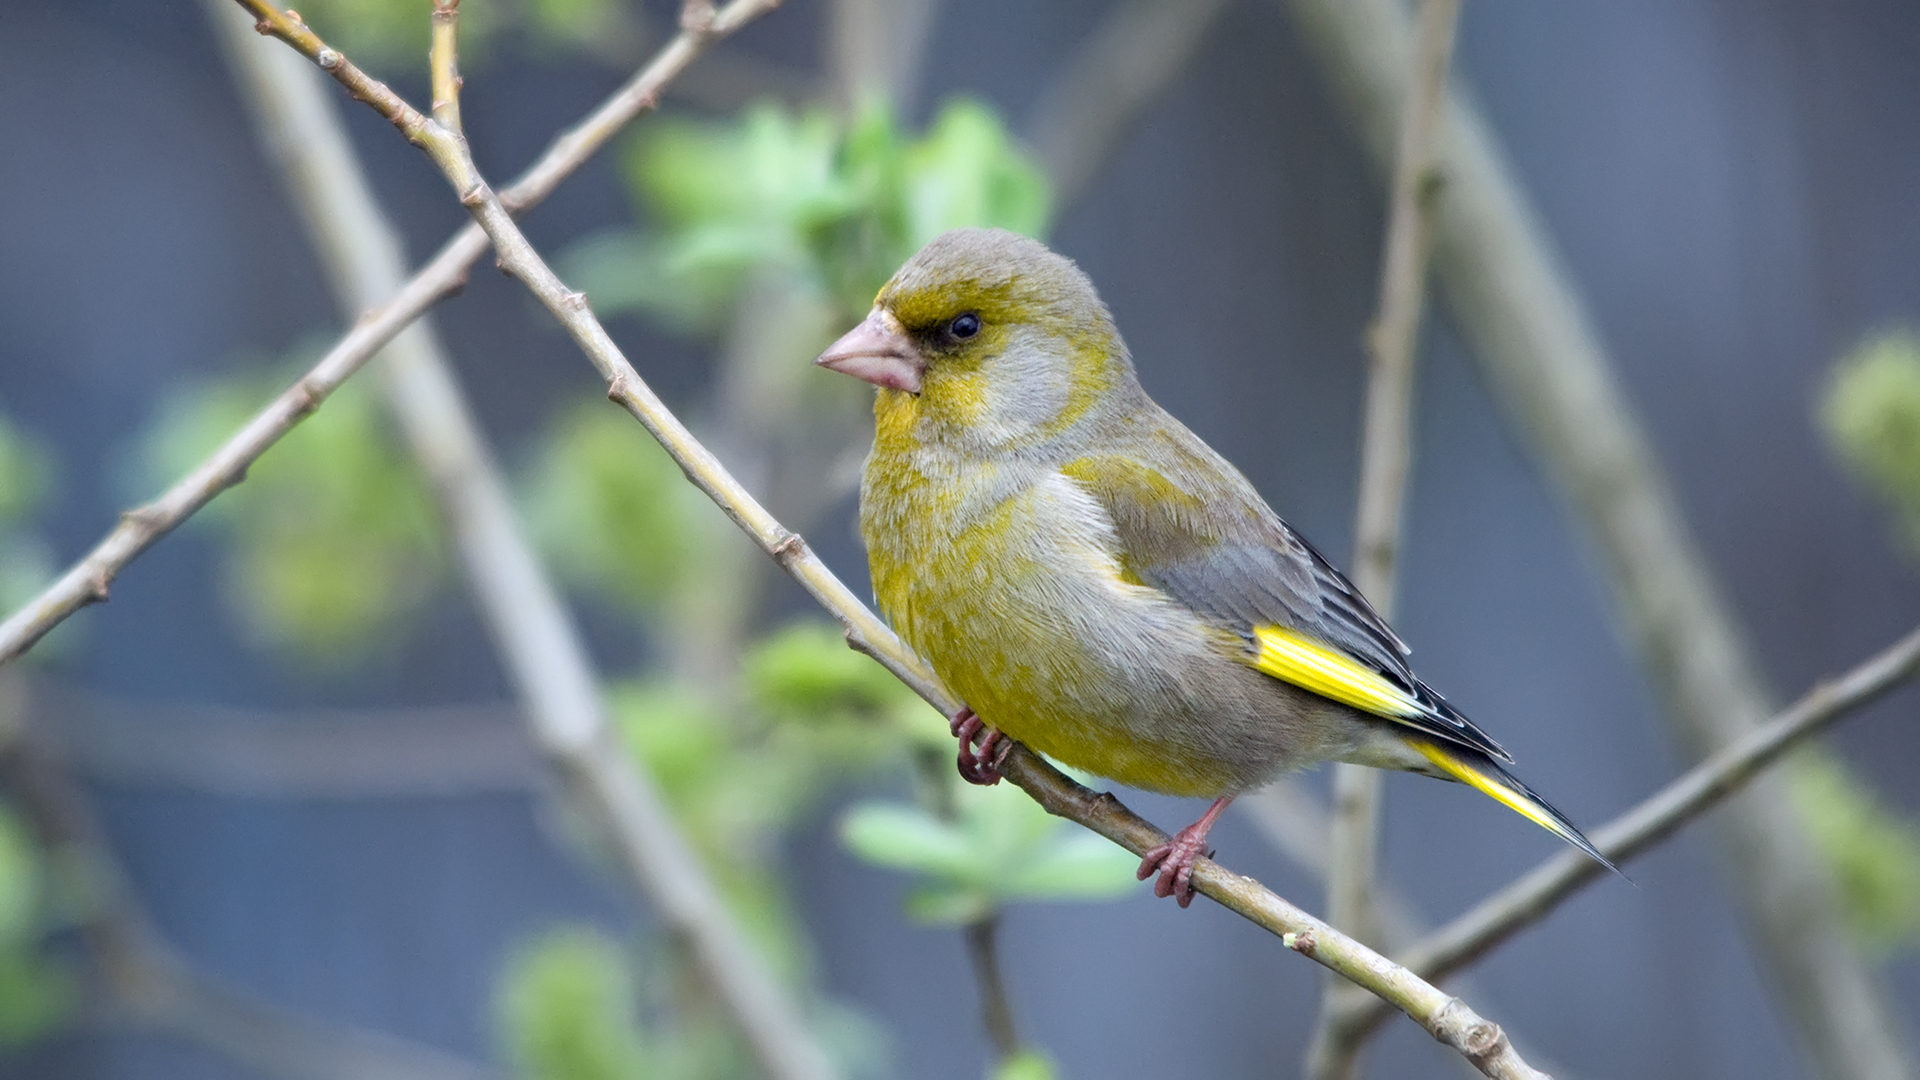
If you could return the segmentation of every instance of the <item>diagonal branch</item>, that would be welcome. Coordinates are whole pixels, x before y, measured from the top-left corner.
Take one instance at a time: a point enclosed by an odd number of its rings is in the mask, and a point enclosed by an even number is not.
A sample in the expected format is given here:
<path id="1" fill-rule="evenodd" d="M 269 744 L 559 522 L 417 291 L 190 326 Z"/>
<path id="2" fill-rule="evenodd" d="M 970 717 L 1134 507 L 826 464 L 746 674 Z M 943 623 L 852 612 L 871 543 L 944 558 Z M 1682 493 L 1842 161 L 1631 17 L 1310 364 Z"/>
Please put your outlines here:
<path id="1" fill-rule="evenodd" d="M 506 488 L 429 319 L 424 318 L 394 339 L 383 353 L 386 395 L 457 544 L 467 582 L 521 701 L 533 735 L 599 818 L 630 879 L 670 931 L 679 935 L 771 1076 L 793 1080 L 834 1076 L 832 1064 L 803 1020 L 803 1011 L 755 954 L 649 778 L 621 751 L 585 646 L 514 514 Z M 275 152 L 317 248 L 326 253 L 334 294 L 348 311 L 392 292 L 405 277 L 399 237 L 379 208 L 322 80 L 295 55 L 248 34 L 231 4 L 207 1 L 265 140 Z M 458 117 L 455 47 L 457 4 L 436 4 L 432 58 L 436 121 L 464 144 L 448 123 Z"/>
<path id="2" fill-rule="evenodd" d="M 125 566 L 227 488 L 243 480 L 248 466 L 309 413 L 385 344 L 429 307 L 459 290 L 472 263 L 487 249 L 486 233 L 471 223 L 461 230 L 383 306 L 370 312 L 297 382 L 254 417 L 212 455 L 152 501 L 123 514 L 119 523 L 92 551 L 0 625 L 0 666 L 10 663 L 61 622 L 88 605 L 108 599 L 111 582 Z M 625 125 L 655 107 L 664 88 L 714 44 L 780 4 L 781 0 L 734 0 L 708 21 L 684 28 L 646 66 L 578 125 L 559 136 L 542 157 L 500 196 L 516 215 L 538 204 Z"/>
<path id="3" fill-rule="evenodd" d="M 1920 630 L 1916 630 L 1843 676 L 1817 685 L 1792 706 L 1720 751 L 1626 813 L 1591 833 L 1596 847 L 1619 864 L 1656 845 L 1740 789 L 1791 750 L 1920 673 Z M 1571 850 L 1558 854 L 1406 950 L 1403 960 L 1410 970 L 1437 981 L 1468 966 L 1522 930 L 1538 922 L 1605 871 L 1599 864 Z M 1349 1003 L 1335 1023 L 1359 1037 L 1390 1015 L 1377 1001 Z"/>
<path id="4" fill-rule="evenodd" d="M 1370 360 L 1363 421 L 1353 567 L 1355 584 L 1383 615 L 1391 617 L 1396 591 L 1396 565 L 1408 475 L 1411 467 L 1415 362 L 1433 228 L 1433 208 L 1439 184 L 1437 145 L 1460 0 L 1423 0 L 1397 143 L 1377 314 L 1366 336 Z M 1383 788 L 1383 774 L 1365 766 L 1341 763 L 1332 768 L 1333 811 L 1329 841 L 1332 858 L 1327 877 L 1328 918 L 1363 939 L 1378 941 L 1372 901 Z M 1307 1054 L 1307 1075 L 1314 1080 L 1334 1080 L 1355 1075 L 1360 1041 L 1338 1039 L 1330 1020 L 1352 988 L 1329 981 Z"/>
<path id="5" fill-rule="evenodd" d="M 1552 483 L 1564 494 L 1605 568 L 1616 608 L 1675 730 L 1694 757 L 1703 758 L 1744 736 L 1772 712 L 1763 677 L 1636 414 L 1616 381 L 1611 361 L 1574 284 L 1558 258 L 1489 126 L 1472 105 L 1450 93 L 1442 166 L 1448 181 L 1437 212 L 1434 263 L 1438 283 L 1490 389 Z M 1753 952 L 1795 1025 L 1817 1075 L 1827 1080 L 1902 1080 L 1920 1075 L 1894 1023 L 1889 1003 L 1848 936 L 1831 877 L 1779 777 L 1763 777 L 1719 818 L 1720 837 Z M 1285 0 L 1309 45 L 1318 52 L 1328 81 L 1354 114 L 1363 141 L 1379 163 L 1390 159 L 1412 47 L 1406 12 L 1397 0 Z"/>
<path id="6" fill-rule="evenodd" d="M 961 706 L 920 660 L 829 571 L 798 535 L 783 528 L 652 393 L 592 313 L 584 295 L 568 289 L 537 254 L 466 155 L 464 143 L 353 66 L 296 19 L 261 0 L 238 0 L 273 34 L 298 49 L 423 146 L 493 242 L 503 268 L 521 280 L 568 331 L 609 384 L 609 396 L 642 422 L 702 491 L 844 624 L 851 645 L 872 655 L 944 713 L 952 715 Z M 1256 882 L 1201 859 L 1193 876 L 1196 888 L 1284 939 L 1288 946 L 1388 998 L 1487 1075 L 1504 1079 L 1540 1076 L 1522 1061 L 1498 1026 L 1479 1017 L 1472 1009 L 1278 897 Z M 1106 795 L 1090 792 L 1017 743 L 1003 772 L 1051 812 L 1078 821 L 1139 854 L 1166 841 L 1165 835 Z"/>

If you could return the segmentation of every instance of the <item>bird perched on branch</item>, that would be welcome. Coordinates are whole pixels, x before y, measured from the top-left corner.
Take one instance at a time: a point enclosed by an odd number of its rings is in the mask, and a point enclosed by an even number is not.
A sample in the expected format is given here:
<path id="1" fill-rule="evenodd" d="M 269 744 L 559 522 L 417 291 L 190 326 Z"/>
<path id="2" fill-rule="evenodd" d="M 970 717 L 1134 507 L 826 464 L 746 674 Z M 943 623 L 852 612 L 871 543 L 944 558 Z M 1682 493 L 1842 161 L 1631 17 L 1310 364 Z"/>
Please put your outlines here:
<path id="1" fill-rule="evenodd" d="M 1069 765 L 1148 791 L 1215 798 L 1204 816 L 1143 858 L 1140 877 L 1159 872 L 1155 893 L 1190 903 L 1193 861 L 1205 854 L 1207 832 L 1231 798 L 1287 770 L 1334 759 L 1465 782 L 1607 863 L 1575 826 L 1506 770 L 1509 754 L 1410 671 L 1407 648 L 1342 574 L 1275 514 L 1236 469 L 1148 397 L 1137 381 L 1128 351 L 1089 279 L 1070 261 L 1029 238 L 998 230 L 960 229 L 939 236 L 910 259 L 881 290 L 870 315 L 827 350 L 816 363 L 877 385 L 875 441 L 863 475 L 860 516 L 878 608 L 968 706 L 953 718 L 962 775 L 974 783 L 996 783 L 1009 737 Z"/>

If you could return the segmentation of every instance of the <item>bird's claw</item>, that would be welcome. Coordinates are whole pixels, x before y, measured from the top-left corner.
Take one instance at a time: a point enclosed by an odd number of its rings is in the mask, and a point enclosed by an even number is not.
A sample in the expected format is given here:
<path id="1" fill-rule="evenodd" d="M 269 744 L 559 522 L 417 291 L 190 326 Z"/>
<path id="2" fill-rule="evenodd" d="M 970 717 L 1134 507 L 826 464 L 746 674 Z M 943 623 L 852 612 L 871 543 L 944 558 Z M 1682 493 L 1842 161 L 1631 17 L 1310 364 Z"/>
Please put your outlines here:
<path id="1" fill-rule="evenodd" d="M 997 784 L 1001 778 L 1000 770 L 1012 748 L 1012 742 L 999 729 L 988 726 L 969 708 L 964 708 L 950 721 L 950 729 L 959 741 L 957 766 L 960 776 L 969 783 L 985 786 Z"/>
<path id="2" fill-rule="evenodd" d="M 1144 855 L 1136 875 L 1142 881 L 1156 872 L 1160 874 L 1153 889 L 1157 897 L 1173 896 L 1181 908 L 1189 907 L 1194 895 L 1191 880 L 1195 862 L 1202 857 L 1211 857 L 1212 853 L 1205 845 L 1206 830 L 1197 823 L 1181 830 L 1170 842 L 1150 850 Z"/>

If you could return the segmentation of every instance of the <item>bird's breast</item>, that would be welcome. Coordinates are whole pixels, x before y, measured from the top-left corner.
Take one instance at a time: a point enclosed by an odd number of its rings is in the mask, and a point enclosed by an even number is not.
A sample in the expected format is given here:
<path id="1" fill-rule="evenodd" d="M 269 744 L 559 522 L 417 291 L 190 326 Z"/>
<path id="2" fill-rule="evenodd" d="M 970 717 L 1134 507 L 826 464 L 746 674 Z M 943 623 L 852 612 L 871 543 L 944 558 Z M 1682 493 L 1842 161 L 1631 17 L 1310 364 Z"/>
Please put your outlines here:
<path id="1" fill-rule="evenodd" d="M 1285 748 L 1273 742 L 1272 703 L 1263 697 L 1265 680 L 1236 660 L 1243 643 L 1155 590 L 1129 581 L 1122 573 L 1115 530 L 1103 507 L 1058 471 L 1014 465 L 958 464 L 923 446 L 892 454 L 878 441 L 863 483 L 861 516 L 877 603 L 895 628 L 984 719 L 1045 754 L 1133 786 L 1190 795 L 1216 794 L 1257 782 L 1281 763 Z"/>

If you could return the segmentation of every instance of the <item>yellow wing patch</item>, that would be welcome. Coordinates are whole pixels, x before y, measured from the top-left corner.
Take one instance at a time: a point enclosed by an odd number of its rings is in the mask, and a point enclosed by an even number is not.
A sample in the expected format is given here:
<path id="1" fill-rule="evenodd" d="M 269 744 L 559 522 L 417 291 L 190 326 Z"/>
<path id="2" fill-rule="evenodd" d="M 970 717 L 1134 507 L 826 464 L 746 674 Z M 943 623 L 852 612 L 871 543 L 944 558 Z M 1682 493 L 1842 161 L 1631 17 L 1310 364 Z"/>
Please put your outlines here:
<path id="1" fill-rule="evenodd" d="M 1266 674 L 1370 714 L 1388 718 L 1409 718 L 1421 713 L 1408 691 L 1337 649 L 1292 630 L 1271 624 L 1254 627 L 1255 654 L 1251 665 Z"/>

